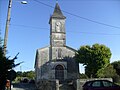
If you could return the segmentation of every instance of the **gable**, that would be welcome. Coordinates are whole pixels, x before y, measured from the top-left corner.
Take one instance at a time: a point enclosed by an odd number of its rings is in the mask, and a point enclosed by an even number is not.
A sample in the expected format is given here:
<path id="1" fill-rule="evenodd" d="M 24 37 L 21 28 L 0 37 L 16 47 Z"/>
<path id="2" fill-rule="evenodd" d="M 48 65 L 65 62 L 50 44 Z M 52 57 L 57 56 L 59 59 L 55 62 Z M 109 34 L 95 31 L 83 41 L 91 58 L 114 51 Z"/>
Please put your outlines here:
<path id="1" fill-rule="evenodd" d="M 43 48 L 37 49 L 36 53 L 35 64 L 34 68 L 35 67 L 38 67 L 42 65 L 48 61 L 49 61 L 49 46 Z"/>

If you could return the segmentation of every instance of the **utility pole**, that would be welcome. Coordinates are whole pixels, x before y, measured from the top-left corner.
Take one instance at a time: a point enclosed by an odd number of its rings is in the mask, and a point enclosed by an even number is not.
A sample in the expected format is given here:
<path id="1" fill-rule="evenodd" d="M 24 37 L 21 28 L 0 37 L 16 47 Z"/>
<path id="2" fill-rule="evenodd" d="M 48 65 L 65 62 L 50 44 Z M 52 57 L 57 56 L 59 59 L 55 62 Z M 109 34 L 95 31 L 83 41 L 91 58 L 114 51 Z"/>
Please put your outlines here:
<path id="1" fill-rule="evenodd" d="M 6 25 L 5 29 L 4 42 L 4 46 L 3 51 L 5 57 L 6 54 L 7 43 L 8 37 L 8 31 L 10 23 L 10 19 L 11 11 L 12 4 L 12 0 L 9 0 L 8 10 L 7 15 Z"/>
<path id="2" fill-rule="evenodd" d="M 9 0 L 8 8 L 7 15 L 6 25 L 5 29 L 4 42 L 4 46 L 3 51 L 5 57 L 6 55 L 7 44 L 8 38 L 8 33 L 10 22 L 11 17 L 10 19 L 12 5 L 12 0 Z M 27 1 L 21 1 L 21 4 L 27 4 Z"/>

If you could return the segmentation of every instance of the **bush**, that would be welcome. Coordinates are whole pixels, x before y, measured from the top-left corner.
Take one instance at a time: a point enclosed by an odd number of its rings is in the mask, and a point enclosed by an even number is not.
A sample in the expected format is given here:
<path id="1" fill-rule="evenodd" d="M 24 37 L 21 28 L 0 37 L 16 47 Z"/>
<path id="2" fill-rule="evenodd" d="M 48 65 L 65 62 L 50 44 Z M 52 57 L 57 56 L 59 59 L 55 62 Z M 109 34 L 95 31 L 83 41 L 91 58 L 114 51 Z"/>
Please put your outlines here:
<path id="1" fill-rule="evenodd" d="M 116 74 L 115 76 L 114 74 L 113 81 L 113 82 L 118 83 L 120 83 L 120 76 Z"/>
<path id="2" fill-rule="evenodd" d="M 80 74 L 80 79 L 87 79 L 89 77 L 85 74 Z"/>

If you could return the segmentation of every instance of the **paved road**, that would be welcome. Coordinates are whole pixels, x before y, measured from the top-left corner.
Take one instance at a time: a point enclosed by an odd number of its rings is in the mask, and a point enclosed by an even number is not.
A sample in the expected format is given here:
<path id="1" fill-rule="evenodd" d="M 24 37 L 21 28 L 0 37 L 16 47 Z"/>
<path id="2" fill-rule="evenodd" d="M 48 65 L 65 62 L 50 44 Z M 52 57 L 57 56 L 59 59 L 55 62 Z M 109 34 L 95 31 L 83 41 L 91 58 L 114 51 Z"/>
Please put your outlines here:
<path id="1" fill-rule="evenodd" d="M 12 90 L 36 90 L 35 85 L 34 84 L 24 83 L 16 83 L 12 85 L 14 86 L 13 87 Z"/>

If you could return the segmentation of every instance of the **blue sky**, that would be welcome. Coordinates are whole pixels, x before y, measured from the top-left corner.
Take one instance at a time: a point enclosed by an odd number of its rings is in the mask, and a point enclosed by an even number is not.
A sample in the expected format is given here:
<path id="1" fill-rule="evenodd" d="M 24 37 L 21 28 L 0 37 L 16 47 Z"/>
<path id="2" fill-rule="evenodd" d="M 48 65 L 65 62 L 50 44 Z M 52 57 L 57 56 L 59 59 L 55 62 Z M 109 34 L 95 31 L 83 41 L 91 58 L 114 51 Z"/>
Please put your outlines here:
<path id="1" fill-rule="evenodd" d="M 63 12 L 64 16 L 66 16 L 66 36 L 67 42 L 66 40 L 67 45 L 72 47 L 76 49 L 78 49 L 83 45 L 92 45 L 96 43 L 103 44 L 110 48 L 112 53 L 111 62 L 118 60 L 120 60 L 120 0 L 58 0 L 61 9 L 67 12 Z M 22 71 L 33 70 L 34 70 L 34 65 L 35 59 L 36 49 L 44 47 L 48 45 L 49 45 L 49 31 L 50 33 L 49 24 L 49 19 L 52 14 L 54 10 L 55 9 L 40 3 L 41 2 L 50 6 L 54 7 L 56 3 L 56 0 L 37 0 L 38 2 L 34 0 L 27 0 L 29 4 L 23 5 L 21 5 L 20 2 L 22 0 L 13 0 L 11 14 L 11 20 L 9 30 L 9 35 L 7 47 L 8 52 L 7 56 L 11 56 L 12 59 L 19 51 L 20 53 L 17 60 L 16 59 L 16 63 L 23 61 L 25 62 L 21 65 L 21 67 Z M 8 0 L 0 0 L 0 25 L 1 35 L 3 39 L 4 37 L 5 27 L 7 14 Z M 97 21 L 97 22 L 107 24 L 106 26 L 101 24 L 95 23 L 81 18 L 86 18 L 90 20 Z M 19 70 L 20 70 L 20 66 L 19 66 L 14 69 Z M 116 27 L 107 26 L 107 25 L 111 25 Z M 119 28 L 114 28 L 117 27 Z"/>

